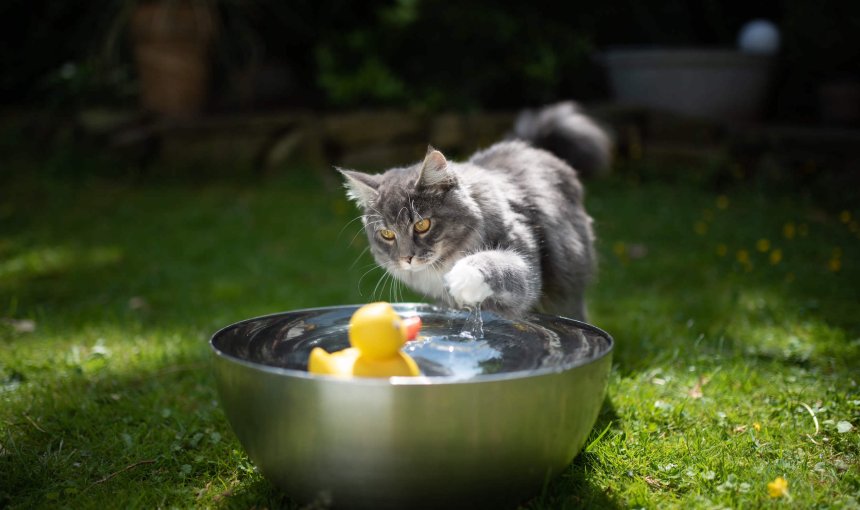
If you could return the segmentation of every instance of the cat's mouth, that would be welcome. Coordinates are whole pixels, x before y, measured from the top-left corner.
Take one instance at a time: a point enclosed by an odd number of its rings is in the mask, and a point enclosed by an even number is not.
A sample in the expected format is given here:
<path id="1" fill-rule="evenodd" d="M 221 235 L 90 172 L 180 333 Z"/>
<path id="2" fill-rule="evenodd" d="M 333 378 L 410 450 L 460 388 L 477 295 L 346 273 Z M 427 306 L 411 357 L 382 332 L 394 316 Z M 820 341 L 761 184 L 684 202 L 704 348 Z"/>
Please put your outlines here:
<path id="1" fill-rule="evenodd" d="M 401 270 L 410 271 L 420 271 L 428 268 L 436 261 L 438 257 L 431 256 L 427 258 L 412 257 L 399 260 L 399 266 Z"/>

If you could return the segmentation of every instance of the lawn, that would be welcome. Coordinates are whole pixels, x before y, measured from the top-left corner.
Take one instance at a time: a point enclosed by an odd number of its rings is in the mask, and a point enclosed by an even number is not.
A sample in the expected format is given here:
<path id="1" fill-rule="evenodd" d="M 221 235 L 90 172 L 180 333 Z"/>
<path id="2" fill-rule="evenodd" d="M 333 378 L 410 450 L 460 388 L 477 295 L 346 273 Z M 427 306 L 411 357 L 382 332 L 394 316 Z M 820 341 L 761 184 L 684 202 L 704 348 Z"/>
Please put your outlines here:
<path id="1" fill-rule="evenodd" d="M 361 302 L 393 295 L 366 254 L 353 209 L 335 185 L 300 167 L 262 181 L 239 178 L 118 177 L 101 158 L 53 157 L 6 162 L 0 177 L 0 508 L 291 507 L 291 501 L 258 475 L 231 432 L 219 405 L 209 364 L 208 338 L 216 329 L 240 319 L 302 307 Z M 710 180 L 658 178 L 629 167 L 621 176 L 589 184 L 588 203 L 599 237 L 600 273 L 589 294 L 590 320 L 612 334 L 617 342 L 608 397 L 585 451 L 544 493 L 522 504 L 526 508 L 860 508 L 860 214 L 860 210 L 840 210 L 791 193 L 771 193 L 745 182 L 710 186 Z M 780 476 L 787 481 L 787 493 L 769 495 L 768 484 Z"/>

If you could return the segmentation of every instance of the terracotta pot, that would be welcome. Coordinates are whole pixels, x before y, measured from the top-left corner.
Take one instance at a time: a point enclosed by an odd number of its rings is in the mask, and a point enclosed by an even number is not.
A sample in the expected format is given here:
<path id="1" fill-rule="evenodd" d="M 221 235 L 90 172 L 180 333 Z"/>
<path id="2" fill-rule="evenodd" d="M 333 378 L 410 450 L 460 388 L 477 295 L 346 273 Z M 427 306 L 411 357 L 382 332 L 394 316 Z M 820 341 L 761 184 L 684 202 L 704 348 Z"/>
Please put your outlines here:
<path id="1" fill-rule="evenodd" d="M 131 21 L 131 33 L 139 77 L 141 106 L 145 109 L 170 118 L 184 118 L 191 117 L 201 112 L 207 100 L 210 71 L 210 48 L 216 32 L 213 12 L 204 4 L 192 2 L 165 1 L 141 3 L 134 11 Z"/>

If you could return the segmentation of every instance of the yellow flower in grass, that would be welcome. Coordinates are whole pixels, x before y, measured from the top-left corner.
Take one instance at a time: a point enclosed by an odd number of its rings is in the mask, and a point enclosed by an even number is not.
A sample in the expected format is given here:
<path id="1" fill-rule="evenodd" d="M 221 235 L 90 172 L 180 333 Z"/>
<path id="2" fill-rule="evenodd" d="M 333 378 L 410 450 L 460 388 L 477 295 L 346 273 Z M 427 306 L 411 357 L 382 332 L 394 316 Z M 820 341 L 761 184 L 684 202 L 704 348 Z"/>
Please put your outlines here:
<path id="1" fill-rule="evenodd" d="M 788 490 L 788 482 L 782 477 L 778 477 L 767 484 L 767 488 L 769 496 L 773 498 L 785 497 L 790 499 L 790 494 Z"/>
<path id="2" fill-rule="evenodd" d="M 842 249 L 839 247 L 837 247 L 832 250 L 831 256 L 827 264 L 828 269 L 832 272 L 837 272 L 841 270 L 842 262 L 841 263 L 842 255 Z"/>
<path id="3" fill-rule="evenodd" d="M 703 235 L 707 233 L 708 228 L 707 224 L 703 221 L 697 221 L 694 226 L 694 230 L 696 234 L 701 235 Z"/>
<path id="4" fill-rule="evenodd" d="M 753 428 L 754 428 L 756 432 L 759 432 L 761 430 L 761 426 L 759 422 L 754 422 L 753 424 Z"/>
<path id="5" fill-rule="evenodd" d="M 777 248 L 772 251 L 771 252 L 769 256 L 769 260 L 772 265 L 776 265 L 779 264 L 782 259 L 782 253 L 781 249 Z"/>
<path id="6" fill-rule="evenodd" d="M 726 245 L 721 243 L 722 244 L 718 244 L 716 248 L 716 252 L 718 256 L 723 257 L 727 254 L 728 250 L 727 246 Z"/>
<path id="7" fill-rule="evenodd" d="M 757 240 L 756 247 L 758 251 L 763 253 L 769 251 L 771 245 L 769 240 L 764 238 Z"/>
<path id="8" fill-rule="evenodd" d="M 839 217 L 841 222 L 845 224 L 847 224 L 851 221 L 852 217 L 851 212 L 847 210 L 843 210 L 840 214 Z"/>
<path id="9" fill-rule="evenodd" d="M 725 209 L 727 208 L 729 204 L 729 200 L 727 196 L 725 195 L 719 195 L 716 200 L 716 204 L 719 209 Z"/>
<path id="10" fill-rule="evenodd" d="M 790 240 L 794 238 L 796 234 L 797 230 L 795 224 L 792 222 L 787 222 L 783 227 L 783 235 L 786 239 Z"/>

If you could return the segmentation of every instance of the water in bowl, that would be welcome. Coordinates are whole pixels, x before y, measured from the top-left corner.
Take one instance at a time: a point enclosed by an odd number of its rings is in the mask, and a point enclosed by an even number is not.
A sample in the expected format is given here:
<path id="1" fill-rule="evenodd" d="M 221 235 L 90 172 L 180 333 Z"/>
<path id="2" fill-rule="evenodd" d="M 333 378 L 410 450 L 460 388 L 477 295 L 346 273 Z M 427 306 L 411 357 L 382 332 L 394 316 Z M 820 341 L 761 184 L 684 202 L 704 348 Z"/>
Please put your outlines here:
<path id="1" fill-rule="evenodd" d="M 554 320 L 551 324 L 528 318 L 512 321 L 479 310 L 461 311 L 443 309 L 425 305 L 395 305 L 402 317 L 421 315 L 423 324 L 419 339 L 409 343 L 404 349 L 413 358 L 425 376 L 442 376 L 466 379 L 481 375 L 525 371 L 547 368 L 561 370 L 577 361 L 590 359 L 605 349 L 606 340 L 602 334 L 567 320 Z M 231 335 L 243 339 L 225 349 L 229 354 L 255 363 L 297 370 L 306 370 L 309 353 L 316 346 L 332 352 L 349 347 L 347 328 L 353 309 L 343 308 L 309 310 L 254 319 L 238 325 Z"/>
<path id="2" fill-rule="evenodd" d="M 502 360 L 503 352 L 485 339 L 477 340 L 465 338 L 459 335 L 436 335 L 413 342 L 405 347 L 404 351 L 414 359 L 425 375 L 436 375 L 455 376 L 459 378 L 467 378 L 477 375 L 497 372 Z"/>
<path id="3" fill-rule="evenodd" d="M 502 351 L 494 344 L 484 339 L 483 321 L 479 304 L 473 308 L 468 309 L 468 314 L 457 334 L 452 333 L 429 336 L 422 335 L 419 339 L 406 345 L 403 350 L 415 360 L 425 375 L 439 375 L 454 376 L 458 378 L 467 378 L 477 375 L 494 372 L 501 363 Z M 456 326 L 456 320 L 454 320 L 452 326 Z"/>

